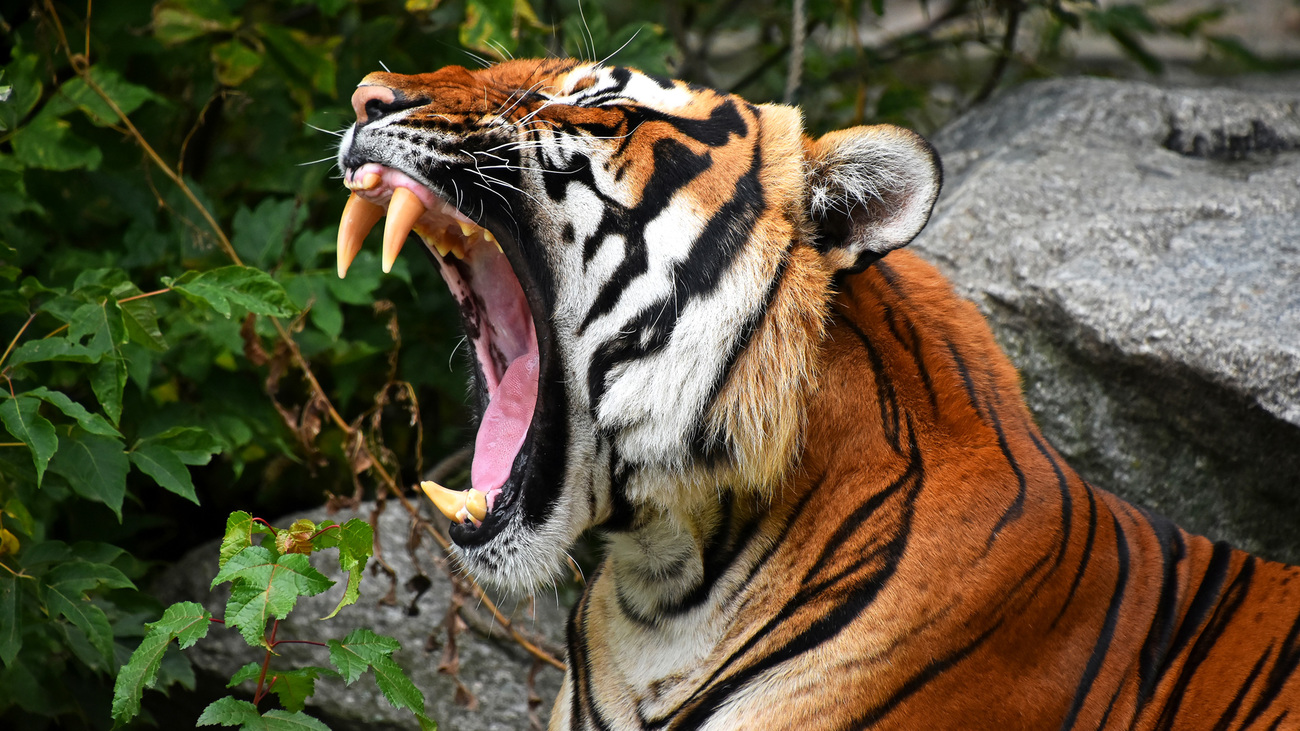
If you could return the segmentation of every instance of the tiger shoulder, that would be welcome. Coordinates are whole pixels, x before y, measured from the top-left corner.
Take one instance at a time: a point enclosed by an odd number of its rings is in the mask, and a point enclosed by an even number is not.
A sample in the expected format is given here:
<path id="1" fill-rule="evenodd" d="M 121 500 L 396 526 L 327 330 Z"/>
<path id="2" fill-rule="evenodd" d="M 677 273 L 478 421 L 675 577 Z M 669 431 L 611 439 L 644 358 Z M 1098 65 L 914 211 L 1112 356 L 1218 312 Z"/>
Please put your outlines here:
<path id="1" fill-rule="evenodd" d="M 811 139 L 794 107 L 752 104 L 739 97 L 617 66 L 552 59 L 512 61 L 477 70 L 452 67 L 421 75 L 369 74 L 352 97 L 356 121 L 343 135 L 338 160 L 351 195 L 339 229 L 339 272 L 344 276 L 368 231 L 384 218 L 383 267 L 390 268 L 411 231 L 458 303 L 472 355 L 472 396 L 479 414 L 469 491 L 422 485 L 449 519 L 458 562 L 485 583 L 525 590 L 556 578 L 571 544 L 589 528 L 606 536 L 607 554 L 572 613 L 567 630 L 567 670 L 549 722 L 552 729 L 1300 729 L 1300 585 L 1297 570 L 1195 535 L 1083 481 L 1044 439 L 1022 400 L 1017 375 L 980 316 L 932 266 L 903 249 L 925 225 L 941 186 L 940 160 L 923 138 L 893 126 L 855 127 Z"/>

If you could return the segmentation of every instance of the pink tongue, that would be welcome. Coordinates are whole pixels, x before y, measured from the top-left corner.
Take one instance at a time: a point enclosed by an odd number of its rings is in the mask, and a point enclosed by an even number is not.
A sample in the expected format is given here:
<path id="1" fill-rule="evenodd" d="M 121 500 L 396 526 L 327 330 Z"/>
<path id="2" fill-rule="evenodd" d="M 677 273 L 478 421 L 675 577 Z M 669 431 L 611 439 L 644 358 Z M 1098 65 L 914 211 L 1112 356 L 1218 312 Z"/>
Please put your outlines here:
<path id="1" fill-rule="evenodd" d="M 512 362 L 507 369 L 483 416 L 477 435 L 471 474 L 472 488 L 487 494 L 490 508 L 498 491 L 509 477 L 514 460 L 522 446 L 532 419 L 537 399 L 539 355 L 535 345 L 530 351 Z"/>

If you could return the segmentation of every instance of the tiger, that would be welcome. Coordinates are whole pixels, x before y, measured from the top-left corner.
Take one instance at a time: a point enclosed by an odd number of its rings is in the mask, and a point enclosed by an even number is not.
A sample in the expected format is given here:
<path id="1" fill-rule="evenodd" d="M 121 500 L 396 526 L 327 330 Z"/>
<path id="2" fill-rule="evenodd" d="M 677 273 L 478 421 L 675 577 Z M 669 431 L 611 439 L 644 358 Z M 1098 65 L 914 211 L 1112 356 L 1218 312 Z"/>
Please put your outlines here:
<path id="1" fill-rule="evenodd" d="M 1044 439 L 1023 401 L 1017 374 L 981 316 L 931 265 L 903 248 L 925 227 L 943 182 L 939 156 L 921 136 L 894 126 L 858 126 L 811 138 L 798 111 L 603 62 L 549 59 L 508 61 L 474 70 L 453 66 L 422 75 L 369 73 L 351 97 L 356 120 L 343 134 L 337 160 L 350 194 L 339 229 L 338 274 L 344 277 L 368 233 L 384 218 L 381 266 L 387 272 L 413 230 L 455 299 L 473 355 L 471 399 L 478 415 L 469 490 L 420 485 L 446 517 L 459 564 L 488 586 L 522 592 L 554 581 L 584 530 L 602 535 L 606 550 L 566 623 L 567 668 L 549 720 L 550 729 L 1300 729 L 1300 583 L 1296 569 L 1196 535 L 1082 480 Z"/>

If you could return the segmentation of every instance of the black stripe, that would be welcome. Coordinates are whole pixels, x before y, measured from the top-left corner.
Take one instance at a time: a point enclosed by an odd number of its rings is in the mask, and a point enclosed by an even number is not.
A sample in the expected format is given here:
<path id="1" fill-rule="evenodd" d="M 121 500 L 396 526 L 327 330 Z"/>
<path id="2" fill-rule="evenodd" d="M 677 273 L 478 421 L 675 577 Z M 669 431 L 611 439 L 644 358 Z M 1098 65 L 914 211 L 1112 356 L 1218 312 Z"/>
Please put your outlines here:
<path id="1" fill-rule="evenodd" d="M 1300 650 L 1297 646 L 1297 641 L 1300 637 L 1300 617 L 1293 623 L 1278 653 L 1277 661 L 1269 672 L 1265 686 L 1260 693 L 1247 716 L 1242 723 L 1242 727 L 1248 727 L 1264 713 L 1269 705 L 1278 697 L 1288 681 L 1292 680 L 1300 661 Z"/>
<path id="2" fill-rule="evenodd" d="M 862 330 L 852 320 L 844 319 L 843 323 L 852 331 L 862 344 L 870 362 L 876 389 L 876 399 L 879 405 L 880 417 L 885 436 L 895 454 L 902 454 L 900 427 L 900 410 L 894 385 L 889 376 L 879 352 Z"/>
<path id="3" fill-rule="evenodd" d="M 1212 615 L 1189 652 L 1186 661 L 1170 694 L 1156 726 L 1156 731 L 1170 731 L 1176 727 L 1176 720 L 1186 695 L 1187 689 L 1200 666 L 1207 658 L 1247 597 L 1255 566 L 1256 558 L 1246 555 L 1241 569 L 1219 599 Z"/>
<path id="4" fill-rule="evenodd" d="M 1137 508 L 1153 532 L 1159 548 L 1162 567 L 1161 587 L 1158 601 L 1144 642 L 1140 651 L 1138 709 L 1142 708 L 1152 696 L 1160 676 L 1156 671 L 1164 661 L 1179 623 L 1179 599 L 1182 593 L 1177 570 L 1186 555 L 1186 547 L 1179 528 L 1167 519 Z"/>
<path id="5" fill-rule="evenodd" d="M 1266 649 L 1265 653 L 1259 657 L 1245 680 L 1238 688 L 1237 692 L 1214 726 L 1212 731 L 1227 731 L 1229 725 L 1235 717 L 1244 701 L 1247 694 L 1274 651 L 1271 643 Z M 1252 719 L 1248 717 L 1242 723 L 1240 727 L 1244 729 L 1248 727 Z"/>
<path id="6" fill-rule="evenodd" d="M 1166 673 L 1171 663 L 1179 656 L 1201 628 L 1202 624 L 1216 607 L 1230 569 L 1233 550 L 1228 543 L 1220 541 L 1213 545 L 1212 554 L 1204 572 L 1197 583 L 1198 588 L 1180 624 L 1179 631 L 1166 654 L 1158 673 L 1161 677 Z"/>
<path id="7" fill-rule="evenodd" d="M 1118 570 L 1115 584 L 1102 628 L 1075 693 L 1072 704 L 1060 727 L 1062 731 L 1073 728 L 1079 714 L 1097 676 L 1113 639 L 1128 579 L 1130 554 L 1127 538 L 1116 516 L 1112 515 L 1113 527 L 1116 534 L 1116 543 Z"/>
<path id="8" fill-rule="evenodd" d="M 648 729 L 660 728 L 673 720 L 677 729 L 698 729 L 737 692 L 762 673 L 831 641 L 866 610 L 893 575 L 905 551 L 910 531 L 915 499 L 923 483 L 923 471 L 919 449 L 913 435 L 910 464 L 896 483 L 895 491 L 904 493 L 898 528 L 885 544 L 873 552 L 884 563 L 874 571 L 854 575 L 852 583 L 832 591 L 820 591 L 818 597 L 833 604 L 820 616 L 777 648 L 725 678 L 720 679 L 723 672 L 740 659 L 762 639 L 781 627 L 797 611 L 805 606 L 809 597 L 806 590 L 800 591 L 786 603 L 782 610 L 749 638 L 705 683 L 681 708 L 688 709 L 680 718 L 674 718 L 680 710 L 646 724 Z M 807 588 L 813 570 L 800 583 Z M 815 564 L 824 565 L 824 553 Z"/>
<path id="9" fill-rule="evenodd" d="M 977 649 L 1002 626 L 1001 620 L 982 633 L 971 642 L 948 656 L 933 660 L 920 672 L 909 680 L 889 697 L 886 701 L 842 728 L 846 729 L 863 729 L 875 724 L 905 700 L 929 683 L 936 677 L 962 661 Z"/>
<path id="10" fill-rule="evenodd" d="M 1071 586 L 1059 611 L 1049 626 L 1049 631 L 1055 628 L 1066 611 L 1071 606 L 1077 590 L 1086 572 L 1089 565 L 1093 549 L 1097 525 L 1097 513 L 1096 496 L 1093 488 L 1085 483 L 1084 488 L 1089 504 L 1088 530 L 1079 565 L 1075 572 Z"/>

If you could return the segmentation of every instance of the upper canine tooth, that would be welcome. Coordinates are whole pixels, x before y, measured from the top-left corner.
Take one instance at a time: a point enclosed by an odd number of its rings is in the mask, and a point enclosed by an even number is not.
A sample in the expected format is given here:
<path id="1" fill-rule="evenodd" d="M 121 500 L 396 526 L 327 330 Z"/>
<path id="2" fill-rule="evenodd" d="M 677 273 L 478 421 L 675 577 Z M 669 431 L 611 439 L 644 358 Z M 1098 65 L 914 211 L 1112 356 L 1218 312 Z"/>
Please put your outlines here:
<path id="1" fill-rule="evenodd" d="M 337 268 L 339 277 L 343 279 L 360 249 L 366 236 L 384 214 L 384 209 L 361 198 L 354 193 L 348 199 L 340 221 L 337 243 Z"/>
<path id="2" fill-rule="evenodd" d="M 383 248 L 381 261 L 382 269 L 386 274 L 390 271 L 414 223 L 425 213 L 426 209 L 413 192 L 403 187 L 394 188 L 389 205 L 383 240 Z"/>

